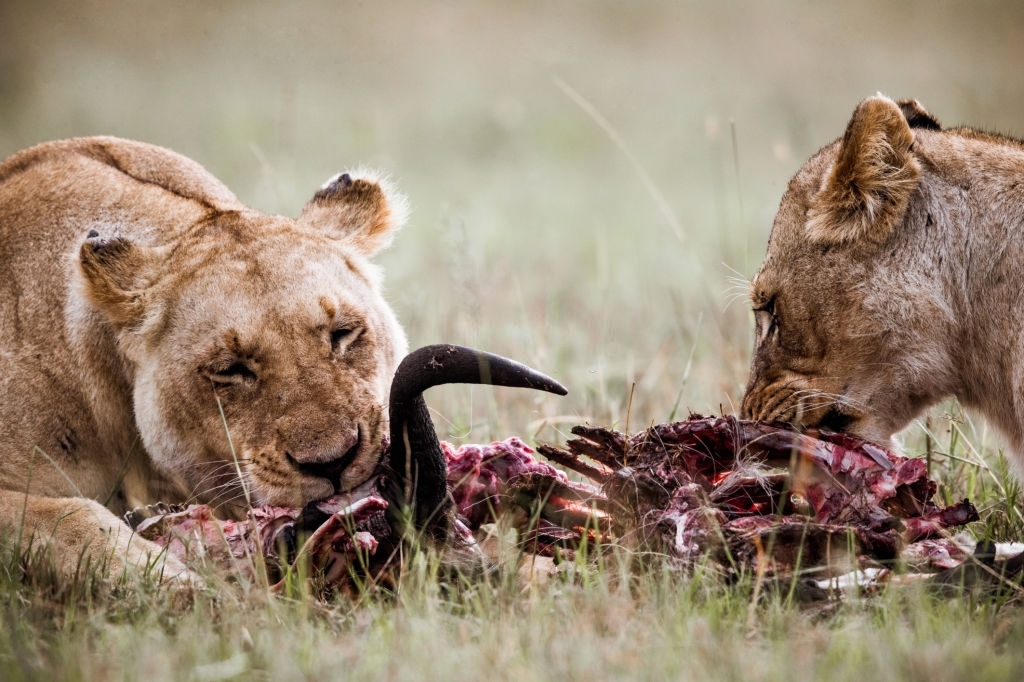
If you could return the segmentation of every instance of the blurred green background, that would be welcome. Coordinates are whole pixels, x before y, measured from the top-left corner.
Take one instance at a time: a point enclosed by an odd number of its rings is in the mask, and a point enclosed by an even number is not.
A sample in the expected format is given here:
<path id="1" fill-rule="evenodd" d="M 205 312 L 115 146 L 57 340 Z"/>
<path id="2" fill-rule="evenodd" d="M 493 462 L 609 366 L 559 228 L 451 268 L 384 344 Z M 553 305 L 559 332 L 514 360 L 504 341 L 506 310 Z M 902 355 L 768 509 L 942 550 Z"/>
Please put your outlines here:
<path id="1" fill-rule="evenodd" d="M 166 145 L 199 161 L 255 208 L 294 216 L 326 177 L 362 163 L 389 171 L 412 202 L 413 217 L 392 248 L 378 260 L 387 269 L 387 294 L 415 345 L 441 341 L 466 343 L 518 358 L 558 377 L 572 392 L 565 399 L 483 388 L 445 387 L 429 396 L 441 429 L 456 440 L 480 441 L 513 434 L 553 441 L 571 423 L 586 420 L 636 429 L 686 411 L 732 411 L 742 393 L 752 337 L 743 283 L 760 261 L 775 208 L 787 181 L 806 157 L 841 133 L 856 102 L 878 90 L 894 97 L 916 97 L 946 124 L 965 123 L 1005 132 L 1023 133 L 1024 3 L 948 2 L 533 2 L 131 2 L 7 2 L 0 3 L 0 156 L 47 139 L 106 133 Z"/>

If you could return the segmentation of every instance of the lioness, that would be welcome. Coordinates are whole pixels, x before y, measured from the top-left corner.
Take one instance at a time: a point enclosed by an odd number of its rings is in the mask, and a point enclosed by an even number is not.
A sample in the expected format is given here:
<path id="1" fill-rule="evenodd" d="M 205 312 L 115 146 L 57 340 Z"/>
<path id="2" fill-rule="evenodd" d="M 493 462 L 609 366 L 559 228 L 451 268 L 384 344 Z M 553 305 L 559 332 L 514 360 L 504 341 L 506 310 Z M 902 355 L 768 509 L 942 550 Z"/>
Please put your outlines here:
<path id="1" fill-rule="evenodd" d="M 742 415 L 748 418 L 830 427 L 884 443 L 930 405 L 950 394 L 983 414 L 1006 435 L 1018 464 L 1024 464 L 1024 237 L 1024 145 L 1020 141 L 967 128 L 945 129 L 915 101 L 895 102 L 879 94 L 858 104 L 843 136 L 814 155 L 789 183 L 772 229 L 764 262 L 752 281 L 750 293 L 756 320 L 756 339 Z"/>
<path id="2" fill-rule="evenodd" d="M 405 335 L 380 293 L 380 274 L 367 260 L 388 243 L 405 218 L 405 202 L 376 178 L 338 174 L 317 191 L 297 220 L 262 214 L 241 204 L 227 188 L 196 163 L 164 148 L 112 138 L 87 138 L 47 143 L 15 154 L 0 166 L 0 530 L 8 543 L 49 545 L 60 571 L 70 576 L 83 561 L 108 567 L 114 576 L 157 559 L 160 548 L 133 535 L 117 515 L 137 506 L 157 502 L 207 502 L 232 516 L 249 504 L 300 505 L 364 482 L 378 462 L 389 382 L 406 348 Z M 168 558 L 165 575 L 186 574 L 181 564 Z"/>

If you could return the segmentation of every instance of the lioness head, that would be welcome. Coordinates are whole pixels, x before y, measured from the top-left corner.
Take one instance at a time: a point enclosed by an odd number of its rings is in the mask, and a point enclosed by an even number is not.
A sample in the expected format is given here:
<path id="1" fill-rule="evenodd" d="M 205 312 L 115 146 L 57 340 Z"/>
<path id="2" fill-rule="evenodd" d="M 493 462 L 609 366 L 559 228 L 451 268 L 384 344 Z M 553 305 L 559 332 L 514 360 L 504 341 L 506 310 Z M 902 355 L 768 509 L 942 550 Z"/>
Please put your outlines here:
<path id="1" fill-rule="evenodd" d="M 387 244 L 406 216 L 403 198 L 389 194 L 379 180 L 342 174 L 323 185 L 296 221 L 247 210 L 211 210 L 208 217 L 165 246 L 144 246 L 128 238 L 90 232 L 79 250 L 80 290 L 114 328 L 132 380 L 135 420 L 152 463 L 184 488 L 187 495 L 232 509 L 249 499 L 254 504 L 301 505 L 362 483 L 377 466 L 386 421 L 385 406 L 390 379 L 406 348 L 405 336 L 380 293 L 379 274 L 367 259 Z"/>
<path id="2" fill-rule="evenodd" d="M 942 249 L 932 247 L 936 221 L 945 218 L 936 211 L 944 202 L 920 197 L 930 191 L 939 194 L 947 189 L 925 187 L 921 181 L 925 163 L 915 152 L 915 135 L 938 129 L 938 123 L 914 101 L 896 103 L 881 95 L 864 100 L 856 109 L 842 138 L 815 154 L 789 183 L 773 225 L 765 260 L 752 281 L 750 294 L 755 316 L 755 342 L 750 375 L 742 407 L 743 417 L 848 431 L 883 443 L 930 404 L 953 391 L 954 368 L 945 347 L 956 332 L 956 314 L 949 306 L 948 284 L 935 274 L 942 269 Z"/>

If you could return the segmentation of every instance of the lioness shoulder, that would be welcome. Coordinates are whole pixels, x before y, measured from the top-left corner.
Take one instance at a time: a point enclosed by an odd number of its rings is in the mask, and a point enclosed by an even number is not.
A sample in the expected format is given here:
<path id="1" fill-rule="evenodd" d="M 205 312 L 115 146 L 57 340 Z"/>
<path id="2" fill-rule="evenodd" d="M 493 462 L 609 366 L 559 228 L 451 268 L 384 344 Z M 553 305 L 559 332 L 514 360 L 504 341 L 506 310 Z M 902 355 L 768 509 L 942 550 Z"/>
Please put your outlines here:
<path id="1" fill-rule="evenodd" d="M 915 101 L 895 102 L 879 94 L 858 104 L 842 138 L 823 148 L 800 169 L 785 192 L 772 229 L 764 262 L 750 285 L 757 330 L 750 375 L 742 409 L 744 417 L 842 429 L 884 443 L 932 403 L 951 395 L 985 415 L 1006 435 L 1019 463 L 1024 463 L 1024 323 L 1020 305 L 1024 289 L 1024 145 L 1014 139 L 965 128 L 945 129 Z"/>
<path id="2" fill-rule="evenodd" d="M 316 192 L 297 220 L 264 214 L 242 205 L 228 189 L 196 163 L 164 148 L 111 138 L 84 138 L 44 144 L 10 156 L 0 167 L 0 518 L 4 531 L 45 535 L 73 563 L 80 552 L 66 544 L 106 546 L 95 528 L 128 532 L 113 515 L 151 502 L 207 502 L 232 515 L 248 504 L 301 505 L 363 482 L 375 468 L 386 423 L 384 407 L 390 379 L 406 348 L 405 336 L 380 291 L 380 273 L 368 260 L 388 243 L 407 215 L 404 200 L 373 174 L 338 174 Z M 137 540 L 125 561 L 140 563 L 147 544 Z"/>

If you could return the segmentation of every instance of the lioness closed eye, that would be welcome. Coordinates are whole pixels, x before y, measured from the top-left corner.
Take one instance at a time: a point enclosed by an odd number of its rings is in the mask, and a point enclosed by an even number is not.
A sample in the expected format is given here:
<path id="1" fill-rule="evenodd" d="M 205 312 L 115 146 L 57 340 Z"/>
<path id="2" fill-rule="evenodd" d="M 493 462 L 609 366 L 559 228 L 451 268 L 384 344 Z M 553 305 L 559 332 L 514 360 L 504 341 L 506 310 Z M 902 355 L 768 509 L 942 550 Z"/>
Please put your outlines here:
<path id="1" fill-rule="evenodd" d="M 379 291 L 380 275 L 367 259 L 389 243 L 405 217 L 405 202 L 375 178 L 341 173 L 318 190 L 297 220 L 262 214 L 241 204 L 228 189 L 196 163 L 164 148 L 110 138 L 87 138 L 43 144 L 11 156 L 0 168 L 0 530 L 7 541 L 49 543 L 60 569 L 70 574 L 83 557 L 119 571 L 157 556 L 159 548 L 132 535 L 117 516 L 129 508 L 155 502 L 208 502 L 230 515 L 251 504 L 301 505 L 362 483 L 375 468 L 386 418 L 382 408 L 396 364 L 406 352 L 405 336 Z M 184 567 L 168 559 L 166 573 L 184 572 Z"/>
<path id="2" fill-rule="evenodd" d="M 764 263 L 750 285 L 756 321 L 756 341 L 742 414 L 749 418 L 827 426 L 883 443 L 931 404 L 950 394 L 982 413 L 1005 434 L 1019 464 L 1024 464 L 1024 231 L 1024 145 L 1018 140 L 965 128 L 945 129 L 915 101 L 895 102 L 879 94 L 858 104 L 843 137 L 815 154 L 791 180 L 774 222 Z"/>

